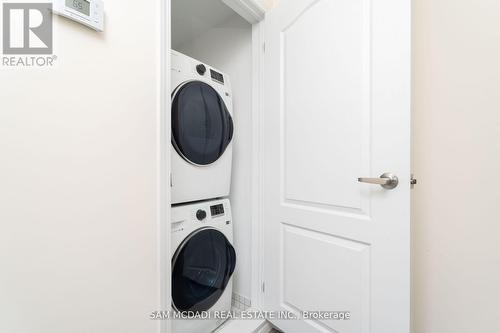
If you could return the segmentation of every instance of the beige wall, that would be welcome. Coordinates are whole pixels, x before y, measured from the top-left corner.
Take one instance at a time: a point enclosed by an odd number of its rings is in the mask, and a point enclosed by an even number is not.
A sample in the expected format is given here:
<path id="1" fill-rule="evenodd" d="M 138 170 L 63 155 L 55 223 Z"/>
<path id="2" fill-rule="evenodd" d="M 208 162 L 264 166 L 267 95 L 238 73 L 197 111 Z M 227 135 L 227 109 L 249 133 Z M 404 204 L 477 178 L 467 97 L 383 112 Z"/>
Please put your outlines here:
<path id="1" fill-rule="evenodd" d="M 496 0 L 414 0 L 414 46 L 413 87 L 414 170 L 419 181 L 413 193 L 413 297 L 414 333 L 447 333 L 500 332 L 500 194 L 500 54 L 500 2 Z"/>
<path id="2" fill-rule="evenodd" d="M 136 1 L 106 0 L 106 32 L 98 33 L 61 17 L 55 24 L 57 67 L 45 70 L 26 69 L 0 71 L 0 332 L 31 333 L 116 333 L 156 332 L 158 323 L 148 320 L 148 312 L 157 309 L 159 296 L 158 277 L 156 202 L 157 126 L 157 87 L 159 72 L 157 57 L 159 45 L 158 0 L 141 7 Z"/>

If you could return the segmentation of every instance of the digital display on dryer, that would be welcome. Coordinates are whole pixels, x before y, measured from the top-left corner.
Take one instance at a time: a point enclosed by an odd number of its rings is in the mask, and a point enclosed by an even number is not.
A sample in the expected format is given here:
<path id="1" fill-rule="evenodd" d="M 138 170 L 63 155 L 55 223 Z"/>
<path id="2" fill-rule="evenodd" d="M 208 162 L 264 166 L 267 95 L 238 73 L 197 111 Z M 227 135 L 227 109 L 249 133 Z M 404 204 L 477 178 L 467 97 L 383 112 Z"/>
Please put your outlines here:
<path id="1" fill-rule="evenodd" d="M 210 207 L 211 215 L 212 217 L 217 216 L 223 215 L 224 213 L 224 208 L 223 204 L 219 204 Z"/>
<path id="2" fill-rule="evenodd" d="M 211 78 L 216 81 L 221 83 L 224 84 L 224 76 L 222 74 L 215 71 L 211 69 L 210 71 L 211 75 Z"/>

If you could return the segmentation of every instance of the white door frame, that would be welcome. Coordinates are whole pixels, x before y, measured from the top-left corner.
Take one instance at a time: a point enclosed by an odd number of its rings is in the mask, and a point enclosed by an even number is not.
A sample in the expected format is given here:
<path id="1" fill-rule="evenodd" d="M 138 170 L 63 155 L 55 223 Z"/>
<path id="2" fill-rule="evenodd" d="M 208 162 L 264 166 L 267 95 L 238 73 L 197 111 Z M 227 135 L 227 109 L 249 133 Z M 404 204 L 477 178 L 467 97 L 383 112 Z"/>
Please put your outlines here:
<path id="1" fill-rule="evenodd" d="M 171 302 L 171 230 L 170 211 L 171 207 L 170 184 L 170 174 L 171 170 L 170 155 L 171 120 L 170 113 L 164 110 L 170 110 L 171 99 L 170 98 L 170 60 L 171 38 L 171 5 L 170 0 L 165 1 L 159 0 L 157 3 L 159 16 L 158 51 L 157 58 L 157 62 L 160 73 L 157 84 L 157 94 L 158 98 L 157 103 L 157 176 L 158 180 L 157 193 L 157 205 L 158 209 L 157 214 L 157 243 L 158 259 L 157 268 L 159 266 L 158 283 L 160 294 L 158 297 L 158 309 L 151 309 L 160 311 L 169 309 Z M 171 333 L 171 324 L 169 320 L 158 320 L 157 331 L 161 333 Z"/>
<path id="2" fill-rule="evenodd" d="M 262 90 L 263 62 L 265 48 L 264 37 L 264 25 L 261 21 L 265 18 L 265 10 L 257 4 L 257 0 L 220 0 L 230 7 L 252 25 L 252 134 L 253 138 L 252 153 L 252 197 L 251 201 L 252 239 L 251 251 L 252 255 L 252 272 L 251 291 L 252 307 L 257 309 L 262 308 L 263 302 L 263 248 L 262 189 L 262 160 L 261 155 L 263 143 L 261 139 Z M 160 309 L 169 309 L 171 302 L 170 278 L 171 274 L 170 260 L 171 256 L 170 241 L 170 187 L 169 183 L 170 171 L 170 120 L 169 113 L 161 110 L 170 110 L 170 78 L 171 20 L 171 0 L 159 1 L 160 29 L 159 42 L 161 46 L 158 60 L 162 71 L 158 86 L 160 98 L 158 102 L 161 111 L 158 115 L 159 147 L 158 152 L 159 184 L 158 188 L 159 212 L 158 228 L 159 247 L 158 247 L 160 262 L 159 282 L 161 293 L 159 297 Z M 161 321 L 158 327 L 160 333 L 171 333 L 169 321 Z"/>
<path id="3" fill-rule="evenodd" d="M 261 116 L 263 100 L 262 99 L 263 93 L 261 81 L 263 83 L 263 66 L 265 46 L 263 22 L 259 22 L 252 25 L 252 131 L 252 190 L 252 219 L 252 245 L 251 249 L 252 259 L 252 268 L 251 297 L 252 307 L 258 309 L 262 307 L 264 287 L 263 282 L 263 269 L 264 263 L 262 259 L 264 254 L 264 250 L 262 206 L 262 160 L 261 155 L 262 151 L 261 128 Z"/>
<path id="4" fill-rule="evenodd" d="M 171 134 L 170 113 L 165 111 L 171 109 L 170 84 L 171 16 L 171 0 L 158 1 L 160 19 L 160 23 L 158 64 L 161 71 L 158 84 L 158 141 L 157 163 L 159 184 L 158 185 L 158 247 L 159 269 L 159 310 L 169 310 L 171 303 L 171 282 L 170 213 L 170 174 L 171 170 L 170 159 L 171 146 L 170 141 Z M 252 223 L 252 280 L 251 287 L 252 307 L 260 309 L 262 302 L 262 259 L 263 249 L 261 209 L 261 160 L 260 156 L 261 152 L 260 131 L 262 61 L 263 57 L 263 27 L 261 22 L 265 16 L 265 10 L 254 0 L 221 0 L 252 25 L 252 134 L 253 138 L 252 159 L 252 201 L 251 205 Z M 159 333 L 171 333 L 170 320 L 160 320 L 158 327 Z"/>

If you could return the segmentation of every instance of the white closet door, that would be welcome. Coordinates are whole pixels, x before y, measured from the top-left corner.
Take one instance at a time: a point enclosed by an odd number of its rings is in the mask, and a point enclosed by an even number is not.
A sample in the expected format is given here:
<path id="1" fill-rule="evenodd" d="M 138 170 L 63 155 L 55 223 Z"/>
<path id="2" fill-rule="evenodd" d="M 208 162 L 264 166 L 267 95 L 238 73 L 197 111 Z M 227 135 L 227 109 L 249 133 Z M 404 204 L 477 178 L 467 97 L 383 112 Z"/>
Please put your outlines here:
<path id="1" fill-rule="evenodd" d="M 301 320 L 272 320 L 275 324 L 287 333 L 324 332 L 359 333 L 408 333 L 410 318 L 410 14 L 410 0 L 282 0 L 265 18 L 265 107 L 262 118 L 263 182 L 263 219 L 265 235 L 264 298 L 266 310 L 289 311 L 298 315 L 305 311 L 349 311 L 350 320 L 305 319 Z M 388 182 L 387 178 L 378 178 L 386 172 L 399 177 L 399 185 L 391 190 L 370 182 Z M 359 182 L 358 177 L 373 177 L 365 182 Z"/>

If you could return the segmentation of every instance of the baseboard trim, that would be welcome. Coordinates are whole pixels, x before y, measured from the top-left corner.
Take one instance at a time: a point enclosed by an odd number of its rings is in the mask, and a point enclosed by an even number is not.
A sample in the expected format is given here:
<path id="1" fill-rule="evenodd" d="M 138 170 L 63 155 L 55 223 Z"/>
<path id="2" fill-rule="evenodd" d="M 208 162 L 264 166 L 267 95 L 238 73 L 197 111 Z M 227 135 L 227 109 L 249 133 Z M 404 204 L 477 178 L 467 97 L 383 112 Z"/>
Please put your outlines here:
<path id="1" fill-rule="evenodd" d="M 214 332 L 219 333 L 268 333 L 273 327 L 268 321 L 264 320 L 230 320 Z"/>
<path id="2" fill-rule="evenodd" d="M 265 321 L 260 327 L 253 332 L 254 333 L 269 333 L 273 327 L 268 321 Z"/>

